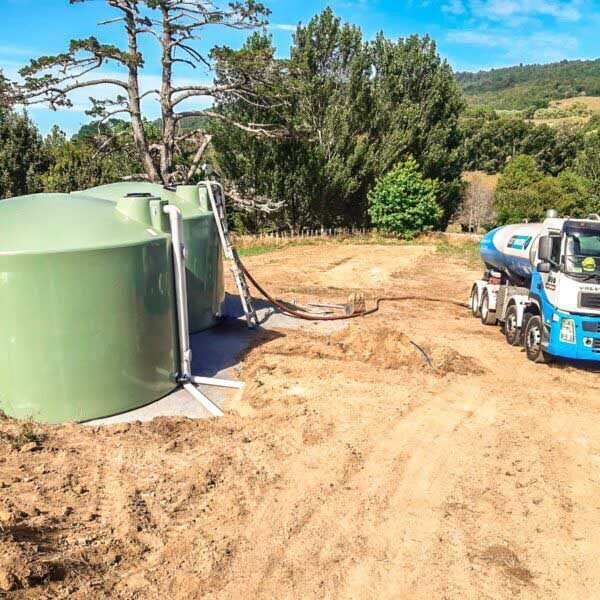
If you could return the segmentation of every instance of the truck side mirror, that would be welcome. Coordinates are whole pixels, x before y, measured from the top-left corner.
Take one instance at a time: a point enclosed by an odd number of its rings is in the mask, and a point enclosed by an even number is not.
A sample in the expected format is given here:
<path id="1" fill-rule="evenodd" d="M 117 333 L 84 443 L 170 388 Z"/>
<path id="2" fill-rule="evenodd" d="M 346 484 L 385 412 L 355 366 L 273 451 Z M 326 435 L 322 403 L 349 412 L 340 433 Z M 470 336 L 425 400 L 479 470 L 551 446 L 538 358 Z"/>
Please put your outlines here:
<path id="1" fill-rule="evenodd" d="M 552 263 L 553 239 L 549 236 L 542 236 L 539 241 L 538 253 L 538 257 L 540 261 Z M 538 269 L 539 272 L 539 266 Z"/>
<path id="2" fill-rule="evenodd" d="M 551 271 L 551 263 L 547 261 L 543 261 L 537 264 L 537 271 L 540 273 L 550 273 Z"/>

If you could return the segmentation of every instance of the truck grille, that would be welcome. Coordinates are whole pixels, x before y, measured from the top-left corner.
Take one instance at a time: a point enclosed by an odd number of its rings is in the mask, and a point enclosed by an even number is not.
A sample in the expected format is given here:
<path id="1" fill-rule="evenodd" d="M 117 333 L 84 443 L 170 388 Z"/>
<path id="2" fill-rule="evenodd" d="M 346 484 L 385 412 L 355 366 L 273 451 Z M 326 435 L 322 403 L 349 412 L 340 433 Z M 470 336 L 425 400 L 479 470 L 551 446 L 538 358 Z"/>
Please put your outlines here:
<path id="1" fill-rule="evenodd" d="M 596 333 L 600 333 L 600 322 L 585 322 L 585 320 L 582 324 L 583 329 L 585 332 Z"/>
<path id="2" fill-rule="evenodd" d="M 579 303 L 580 307 L 587 308 L 600 309 L 600 294 L 592 293 L 580 293 L 580 299 Z"/>
<path id="3" fill-rule="evenodd" d="M 598 339 L 594 339 L 592 348 L 595 353 L 600 353 L 600 338 L 596 338 Z"/>

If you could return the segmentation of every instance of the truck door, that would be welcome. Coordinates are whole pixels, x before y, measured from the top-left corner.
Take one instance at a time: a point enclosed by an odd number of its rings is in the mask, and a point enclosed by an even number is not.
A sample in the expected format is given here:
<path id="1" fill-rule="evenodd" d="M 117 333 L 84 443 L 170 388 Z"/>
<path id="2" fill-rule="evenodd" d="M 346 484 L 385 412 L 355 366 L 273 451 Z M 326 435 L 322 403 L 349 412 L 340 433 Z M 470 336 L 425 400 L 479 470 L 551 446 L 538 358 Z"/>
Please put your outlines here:
<path id="1" fill-rule="evenodd" d="M 558 284 L 560 275 L 560 268 L 562 253 L 562 236 L 558 233 L 548 232 L 552 242 L 552 261 L 550 273 L 540 273 L 543 288 L 550 303 L 554 306 L 556 306 Z"/>

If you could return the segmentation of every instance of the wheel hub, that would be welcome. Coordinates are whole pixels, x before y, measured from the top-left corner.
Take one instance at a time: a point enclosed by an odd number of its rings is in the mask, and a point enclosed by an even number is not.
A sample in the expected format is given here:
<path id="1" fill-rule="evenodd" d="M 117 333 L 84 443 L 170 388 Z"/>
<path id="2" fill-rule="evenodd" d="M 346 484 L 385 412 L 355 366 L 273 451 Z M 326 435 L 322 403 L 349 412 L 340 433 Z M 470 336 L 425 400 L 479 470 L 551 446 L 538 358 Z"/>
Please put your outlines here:
<path id="1" fill-rule="evenodd" d="M 514 314 L 510 314 L 506 322 L 506 329 L 509 334 L 513 334 L 517 331 L 516 317 Z"/>
<path id="2" fill-rule="evenodd" d="M 536 354 L 539 350 L 541 343 L 541 333 L 539 328 L 536 326 L 530 329 L 528 336 L 528 345 L 532 353 Z"/>

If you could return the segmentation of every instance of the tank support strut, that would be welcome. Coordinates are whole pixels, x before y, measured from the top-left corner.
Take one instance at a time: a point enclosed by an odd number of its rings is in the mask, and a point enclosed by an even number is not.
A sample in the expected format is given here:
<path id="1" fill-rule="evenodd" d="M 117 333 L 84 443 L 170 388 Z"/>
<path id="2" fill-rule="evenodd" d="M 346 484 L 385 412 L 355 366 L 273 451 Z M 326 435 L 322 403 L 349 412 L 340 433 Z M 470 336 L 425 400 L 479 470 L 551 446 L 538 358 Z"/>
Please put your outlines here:
<path id="1" fill-rule="evenodd" d="M 192 383 L 211 386 L 229 388 L 237 389 L 241 389 L 245 386 L 244 382 L 234 381 L 215 378 L 211 378 L 196 376 L 192 376 L 191 379 Z"/>
<path id="2" fill-rule="evenodd" d="M 199 390 L 191 383 L 187 383 L 182 386 L 193 397 L 200 402 L 200 403 L 212 416 L 219 417 L 224 416 L 223 410 L 213 402 Z"/>
<path id="3" fill-rule="evenodd" d="M 166 205 L 163 210 L 169 217 L 171 229 L 173 252 L 174 273 L 177 308 L 178 327 L 181 361 L 181 371 L 180 380 L 185 390 L 193 397 L 213 416 L 224 416 L 222 409 L 199 390 L 195 385 L 204 385 L 228 388 L 241 389 L 245 383 L 239 382 L 191 375 L 192 353 L 190 343 L 188 327 L 187 287 L 185 269 L 186 252 L 183 242 L 183 226 L 182 215 L 178 208 L 172 205 Z"/>

